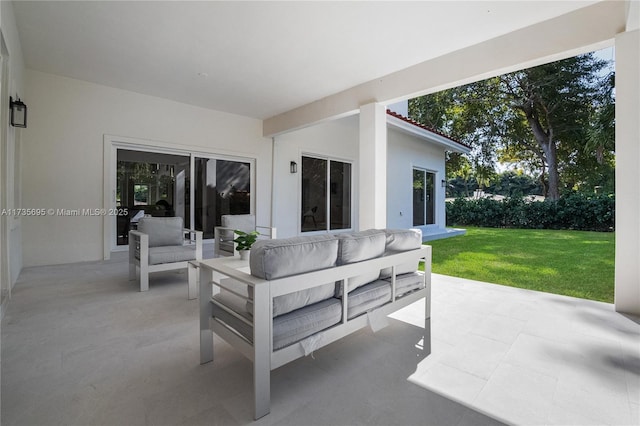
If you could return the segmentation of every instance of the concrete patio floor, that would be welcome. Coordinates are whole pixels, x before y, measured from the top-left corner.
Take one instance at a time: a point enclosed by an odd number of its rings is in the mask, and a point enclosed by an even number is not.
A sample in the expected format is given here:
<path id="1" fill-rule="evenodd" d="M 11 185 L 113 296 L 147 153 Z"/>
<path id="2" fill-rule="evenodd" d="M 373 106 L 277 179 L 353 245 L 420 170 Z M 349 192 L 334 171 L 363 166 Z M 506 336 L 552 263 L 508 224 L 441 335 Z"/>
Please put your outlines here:
<path id="1" fill-rule="evenodd" d="M 612 305 L 434 275 L 432 315 L 432 354 L 424 359 L 418 349 L 424 336 L 423 302 L 418 302 L 393 315 L 388 327 L 376 333 L 366 329 L 272 372 L 272 411 L 255 424 L 336 425 L 368 424 L 391 425 L 604 424 L 640 424 L 640 327 L 638 320 L 614 313 Z M 198 303 L 187 299 L 186 273 L 167 272 L 153 275 L 148 293 L 139 293 L 128 279 L 125 253 L 116 253 L 111 261 L 28 268 L 20 276 L 2 324 L 1 357 L 1 421 L 3 425 L 66 425 L 208 424 L 231 425 L 252 423 L 250 363 L 225 343 L 216 341 L 216 362 L 201 366 L 198 362 Z"/>

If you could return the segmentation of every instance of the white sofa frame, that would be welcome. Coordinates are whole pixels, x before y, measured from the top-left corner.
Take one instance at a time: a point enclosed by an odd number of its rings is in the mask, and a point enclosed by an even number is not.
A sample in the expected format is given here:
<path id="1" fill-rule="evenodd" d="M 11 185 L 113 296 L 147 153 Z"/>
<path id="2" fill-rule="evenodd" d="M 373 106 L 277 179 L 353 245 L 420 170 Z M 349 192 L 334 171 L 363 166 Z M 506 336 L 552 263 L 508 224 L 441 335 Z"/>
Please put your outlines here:
<path id="1" fill-rule="evenodd" d="M 189 261 L 184 261 L 151 265 L 149 263 L 149 235 L 136 230 L 131 230 L 129 233 L 129 279 L 134 280 L 138 279 L 141 292 L 148 291 L 149 287 L 149 273 L 188 268 L 188 300 L 197 298 L 197 270 L 188 267 Z M 202 261 L 202 246 L 203 232 L 184 228 L 183 233 L 190 236 L 184 240 L 189 244 L 195 244 L 195 261 Z"/>
<path id="2" fill-rule="evenodd" d="M 273 298 L 286 294 L 336 281 L 343 281 L 342 308 L 342 319 L 340 323 L 316 334 L 320 339 L 316 350 L 369 325 L 369 314 L 388 315 L 425 297 L 425 325 L 424 348 L 425 357 L 431 352 L 430 331 L 431 289 L 431 246 L 423 246 L 418 249 L 327 269 L 271 280 L 260 279 L 242 270 L 248 270 L 248 262 L 235 258 L 223 258 L 207 260 L 199 263 L 200 271 L 200 358 L 201 365 L 214 360 L 213 332 L 253 362 L 254 402 L 254 416 L 256 420 L 270 413 L 270 371 L 306 355 L 300 342 L 274 351 L 272 334 L 273 322 Z M 384 269 L 392 267 L 391 279 L 392 295 L 391 301 L 365 314 L 349 319 L 347 313 L 348 300 L 347 285 L 348 280 L 367 271 Z M 396 297 L 396 267 L 414 261 L 421 261 L 424 265 L 424 288 L 414 291 L 399 298 Z M 246 286 L 253 288 L 253 322 L 212 299 L 212 292 L 216 286 L 244 298 L 248 296 L 237 289 Z M 212 302 L 253 328 L 253 344 L 225 323 L 213 317 Z"/>

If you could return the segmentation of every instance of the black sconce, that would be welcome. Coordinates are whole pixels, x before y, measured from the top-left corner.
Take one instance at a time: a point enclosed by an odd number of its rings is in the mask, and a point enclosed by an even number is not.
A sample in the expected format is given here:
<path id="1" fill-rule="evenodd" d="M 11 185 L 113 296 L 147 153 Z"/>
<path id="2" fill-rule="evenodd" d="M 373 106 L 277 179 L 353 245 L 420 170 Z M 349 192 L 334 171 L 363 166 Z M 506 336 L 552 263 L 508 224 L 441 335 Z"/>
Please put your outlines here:
<path id="1" fill-rule="evenodd" d="M 27 128 L 27 106 L 18 98 L 14 101 L 12 97 L 10 97 L 10 121 L 12 126 L 14 127 Z"/>
<path id="2" fill-rule="evenodd" d="M 291 161 L 290 164 L 290 173 L 297 173 L 297 163 L 295 161 Z"/>

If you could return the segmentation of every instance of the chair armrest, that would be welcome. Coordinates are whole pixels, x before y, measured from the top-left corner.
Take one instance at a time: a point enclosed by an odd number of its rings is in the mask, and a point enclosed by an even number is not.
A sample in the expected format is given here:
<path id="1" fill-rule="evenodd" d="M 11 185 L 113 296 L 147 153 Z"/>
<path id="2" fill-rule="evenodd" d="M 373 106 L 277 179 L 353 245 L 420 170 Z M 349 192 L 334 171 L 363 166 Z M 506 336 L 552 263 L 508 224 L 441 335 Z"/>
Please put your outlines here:
<path id="1" fill-rule="evenodd" d="M 130 260 L 137 259 L 139 260 L 147 257 L 149 249 L 149 235 L 145 233 L 135 230 L 129 230 L 129 246 Z"/>
<path id="2" fill-rule="evenodd" d="M 203 233 L 202 231 L 198 231 L 194 229 L 189 229 L 183 228 L 183 232 L 189 234 L 189 241 L 196 244 L 196 260 L 202 260 L 202 249 Z"/>
<path id="3" fill-rule="evenodd" d="M 258 225 L 257 224 L 256 229 L 260 234 L 261 236 L 265 236 L 271 238 L 269 239 L 273 239 L 277 238 L 276 234 L 277 236 L 276 228 L 274 227 L 262 226 Z"/>

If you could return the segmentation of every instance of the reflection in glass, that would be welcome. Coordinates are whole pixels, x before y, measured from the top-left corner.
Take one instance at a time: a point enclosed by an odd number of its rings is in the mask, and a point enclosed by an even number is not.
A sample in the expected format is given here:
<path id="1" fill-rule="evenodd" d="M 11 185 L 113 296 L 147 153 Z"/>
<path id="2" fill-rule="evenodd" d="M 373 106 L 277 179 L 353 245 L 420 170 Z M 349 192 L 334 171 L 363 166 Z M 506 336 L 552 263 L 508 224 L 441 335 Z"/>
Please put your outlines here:
<path id="1" fill-rule="evenodd" d="M 307 157 L 302 157 L 302 209 L 301 232 L 351 229 L 351 164 L 339 161 Z"/>
<path id="2" fill-rule="evenodd" d="M 335 161 L 330 161 L 330 204 L 331 230 L 342 229 L 347 229 L 351 228 L 351 164 Z"/>
<path id="3" fill-rule="evenodd" d="M 130 229 L 135 229 L 138 217 L 143 215 L 160 216 L 182 216 L 187 227 L 189 218 L 188 203 L 189 192 L 185 190 L 189 174 L 189 157 L 149 152 L 117 149 L 116 197 L 116 207 L 122 207 L 127 213 L 116 218 L 117 245 L 128 245 L 128 233 Z"/>
<path id="4" fill-rule="evenodd" d="M 208 158 L 195 158 L 195 229 L 203 231 L 203 238 L 213 238 L 213 227 L 221 225 L 221 216 L 228 214 L 249 214 L 251 206 L 250 164 L 241 162 Z"/>
<path id="5" fill-rule="evenodd" d="M 413 226 L 429 225 L 435 223 L 434 190 L 435 175 L 420 169 L 413 169 Z"/>
<path id="6" fill-rule="evenodd" d="M 326 202 L 327 160 L 308 157 L 302 157 L 302 232 L 322 230 L 326 230 Z"/>

